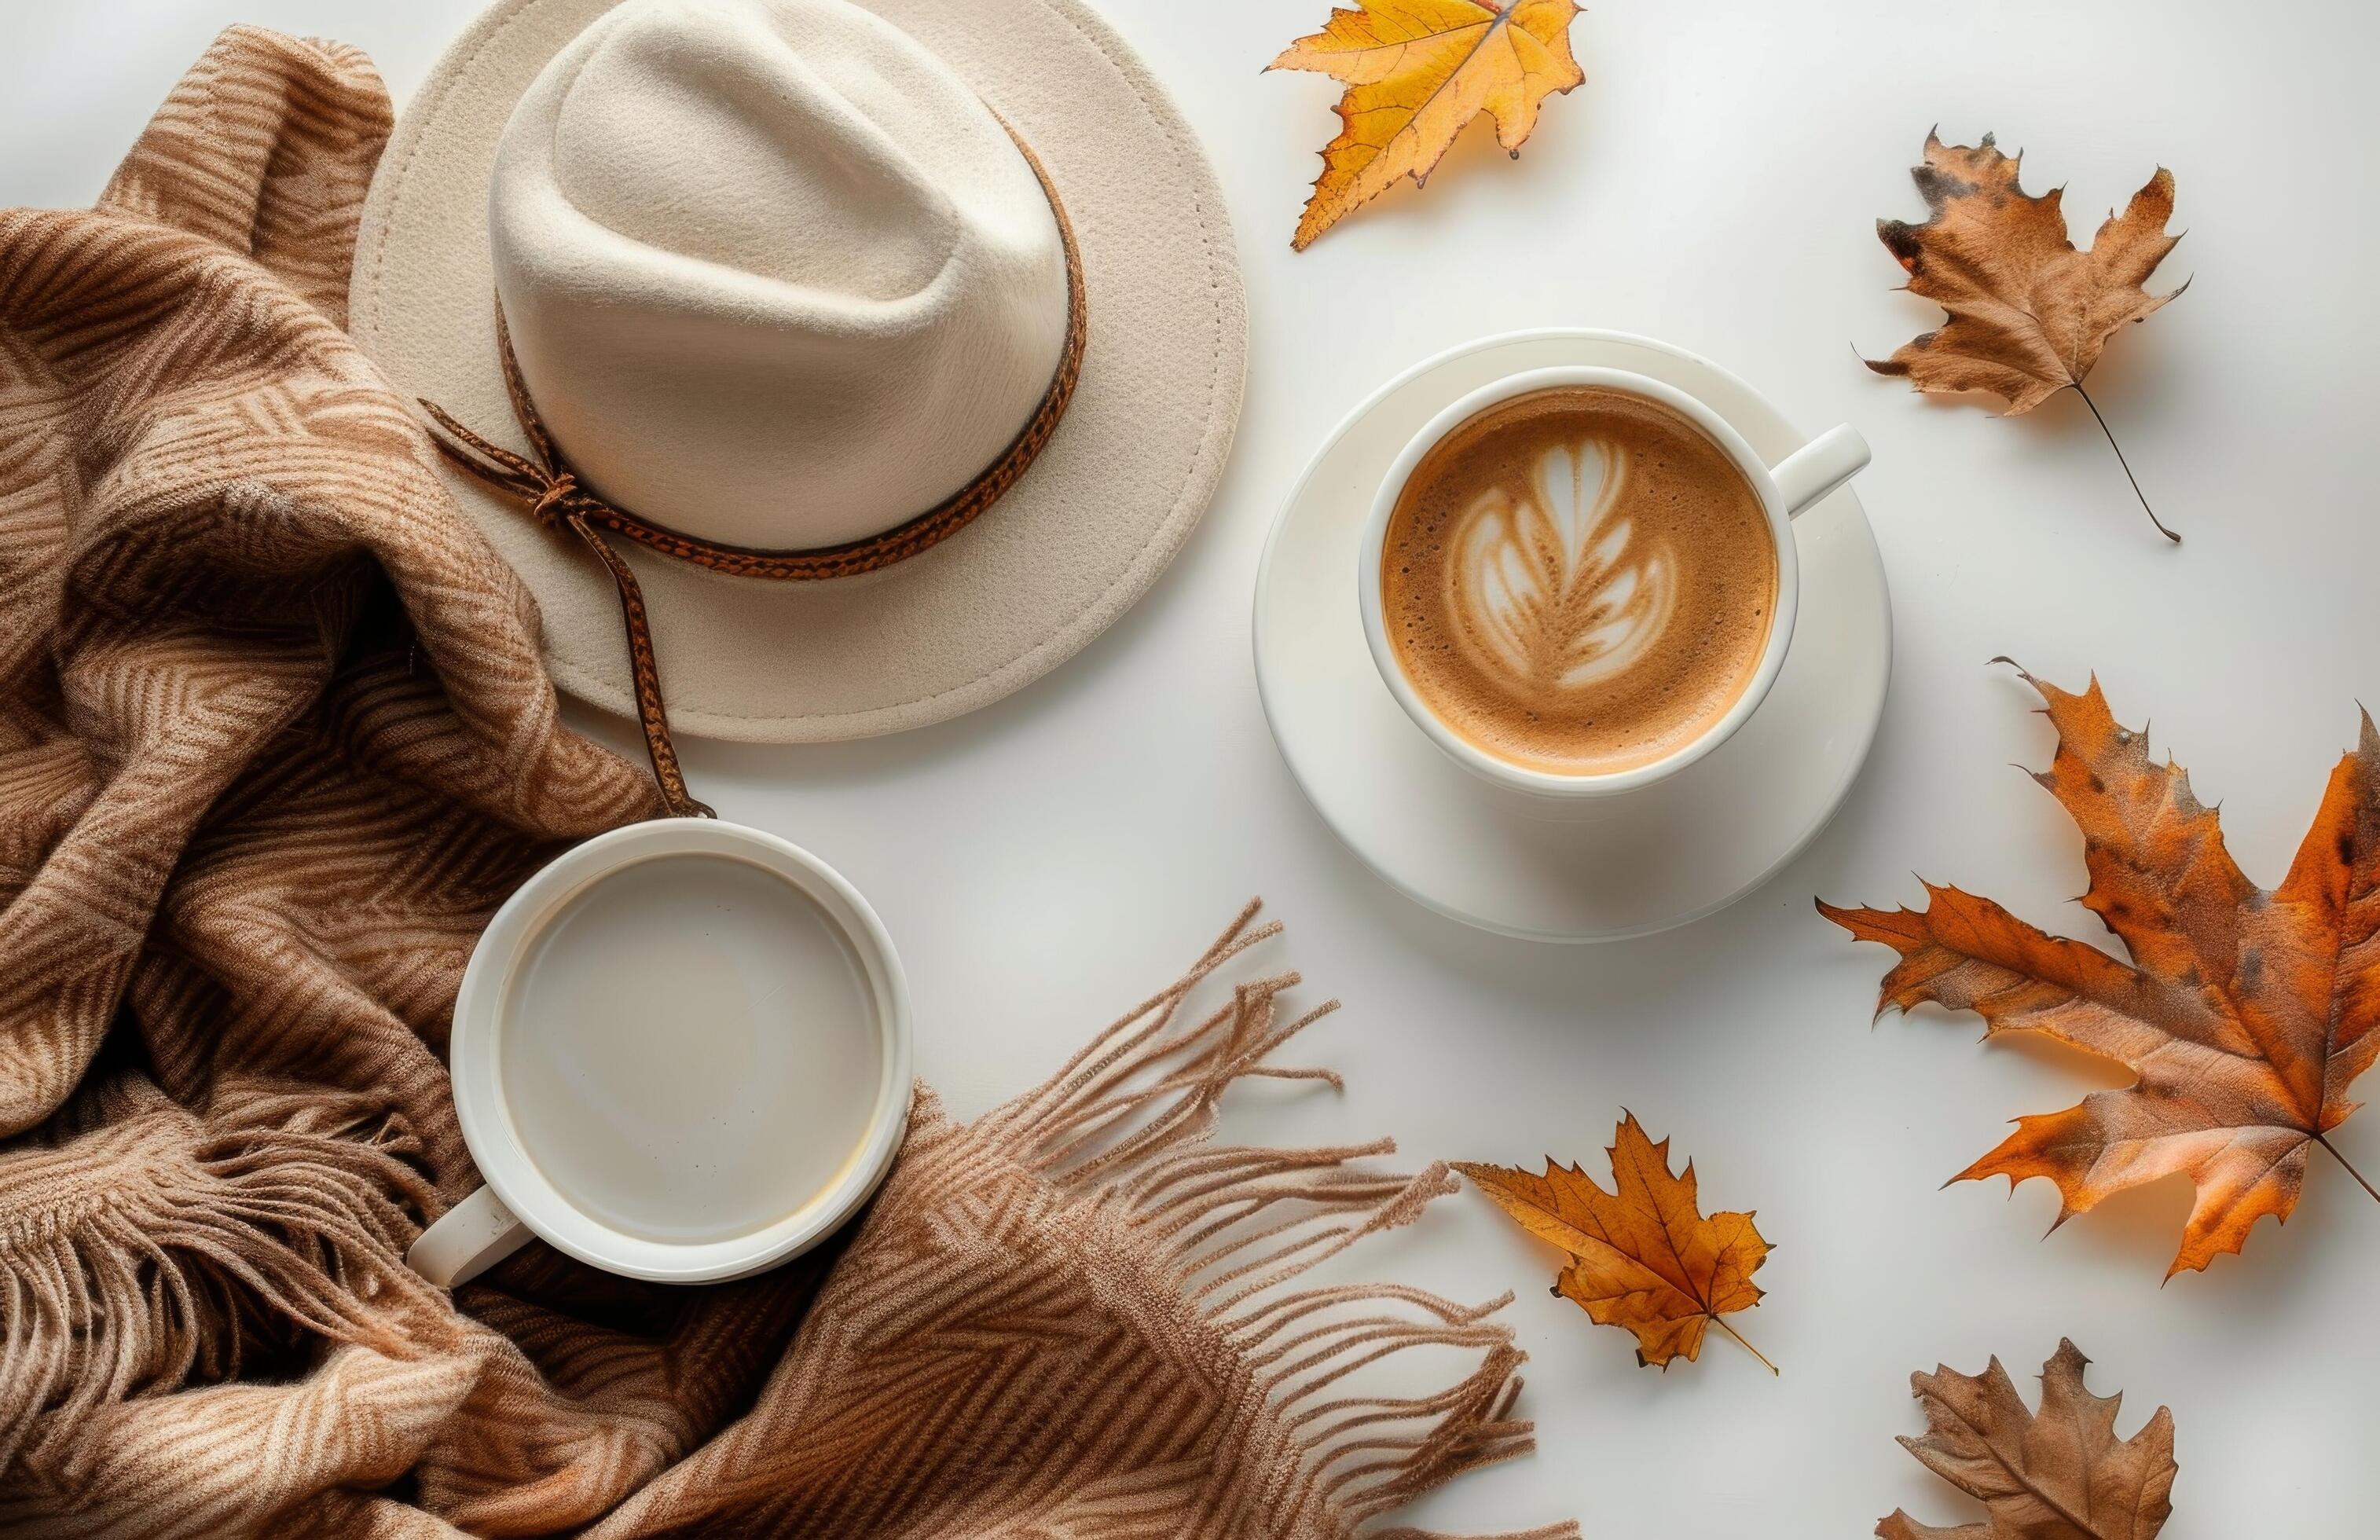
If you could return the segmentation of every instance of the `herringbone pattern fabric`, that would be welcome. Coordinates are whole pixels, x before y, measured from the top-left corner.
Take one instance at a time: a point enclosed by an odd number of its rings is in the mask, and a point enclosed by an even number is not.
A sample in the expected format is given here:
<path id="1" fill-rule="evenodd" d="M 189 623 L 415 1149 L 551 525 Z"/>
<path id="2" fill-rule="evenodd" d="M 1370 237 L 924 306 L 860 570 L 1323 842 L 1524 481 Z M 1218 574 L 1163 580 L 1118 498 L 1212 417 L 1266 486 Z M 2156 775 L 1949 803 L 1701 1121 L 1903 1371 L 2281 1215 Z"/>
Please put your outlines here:
<path id="1" fill-rule="evenodd" d="M 1395 1179 L 1347 1163 L 1368 1149 L 1247 1151 L 1208 1143 L 1218 1096 L 1264 1060 L 1305 1022 L 1275 1022 L 1281 978 L 1240 984 L 1203 1014 L 1184 1000 L 1267 933 L 1241 919 L 1179 983 L 1113 1026 L 1049 1085 L 965 1127 L 921 1091 L 908 1145 L 869 1214 L 831 1250 L 745 1283 L 677 1291 L 601 1276 L 534 1245 L 451 1300 L 402 1268 L 403 1246 L 474 1182 L 439 1053 L 471 941 L 501 899 L 559 844 L 657 809 L 642 774 L 561 728 L 524 590 L 445 501 L 426 438 L 340 329 L 357 213 L 390 120 L 378 79 L 354 50 L 235 29 L 182 81 L 92 211 L 0 212 L 0 1530 L 16 1536 L 436 1535 L 1345 1536 L 1456 1472 L 1524 1449 L 1510 1336 L 1474 1311 L 1403 1288 L 1312 1287 L 1298 1275 L 1451 1185 L 1443 1169 Z M 1474 1368 L 1434 1395 L 1363 1390 L 1366 1362 L 1430 1344 L 1473 1349 Z"/>

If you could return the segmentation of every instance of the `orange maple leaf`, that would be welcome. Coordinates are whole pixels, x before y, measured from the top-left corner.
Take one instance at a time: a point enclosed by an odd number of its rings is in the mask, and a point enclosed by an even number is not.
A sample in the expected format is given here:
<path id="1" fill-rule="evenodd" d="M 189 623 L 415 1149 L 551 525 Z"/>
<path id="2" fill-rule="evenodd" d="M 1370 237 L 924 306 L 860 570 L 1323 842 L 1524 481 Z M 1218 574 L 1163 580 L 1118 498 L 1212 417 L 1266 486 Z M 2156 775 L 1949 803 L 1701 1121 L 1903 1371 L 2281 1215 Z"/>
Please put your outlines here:
<path id="1" fill-rule="evenodd" d="M 1466 125 L 1483 112 L 1494 117 L 1500 145 L 1514 157 L 1534 128 L 1542 101 L 1584 82 L 1567 35 L 1580 6 L 1566 0 L 1359 0 L 1360 9 L 1334 9 L 1322 31 L 1295 41 L 1266 67 L 1317 71 L 1342 81 L 1348 87 L 1337 107 L 1343 129 L 1323 152 L 1325 164 L 1292 241 L 1300 251 L 1340 219 L 1408 175 L 1423 183 Z"/>
<path id="2" fill-rule="evenodd" d="M 2280 888 L 2268 892 L 2251 882 L 2228 855 L 2214 810 L 2199 804 L 2180 767 L 2152 762 L 2146 735 L 2116 724 L 2095 678 L 2085 695 L 2070 695 L 2024 674 L 2044 699 L 2059 741 L 2050 770 L 2034 777 L 2066 806 L 2083 834 L 2091 888 L 2082 900 L 2128 949 L 2130 965 L 2094 946 L 2044 933 L 1986 900 L 1929 883 L 1926 911 L 1817 907 L 1857 937 L 1891 945 L 1901 957 L 1883 980 L 1877 1013 L 1929 1001 L 1983 1015 L 1987 1037 L 2030 1030 L 2128 1066 L 2138 1077 L 2130 1087 L 2096 1092 L 2062 1112 L 2018 1119 L 2016 1133 L 1953 1180 L 2048 1178 L 2063 1194 L 2058 1224 L 2115 1193 L 2181 1171 L 2197 1193 L 2169 1277 L 2240 1249 L 2254 1221 L 2267 1215 L 2285 1221 L 2296 1203 L 2313 1145 L 2346 1162 L 2325 1136 L 2355 1109 L 2347 1090 L 2380 1052 L 2380 736 L 2364 714 L 2360 744 L 2336 766 L 2317 816 Z"/>
<path id="3" fill-rule="evenodd" d="M 1609 1155 L 1615 1189 L 1606 1193 L 1575 1164 L 1564 1169 L 1548 1158 L 1545 1175 L 1485 1163 L 1453 1163 L 1526 1231 L 1568 1253 L 1572 1261 L 1560 1272 L 1554 1291 L 1579 1304 L 1596 1322 L 1627 1329 L 1637 1338 L 1639 1364 L 1665 1366 L 1676 1356 L 1696 1360 L 1707 1323 L 1716 1323 L 1775 1373 L 1777 1368 L 1720 1316 L 1756 1305 L 1764 1292 L 1749 1279 L 1771 1249 L 1756 1231 L 1751 1212 L 1700 1215 L 1695 1173 L 1690 1161 L 1681 1178 L 1669 1170 L 1667 1140 L 1653 1144 L 1632 1114 L 1624 1114 Z"/>

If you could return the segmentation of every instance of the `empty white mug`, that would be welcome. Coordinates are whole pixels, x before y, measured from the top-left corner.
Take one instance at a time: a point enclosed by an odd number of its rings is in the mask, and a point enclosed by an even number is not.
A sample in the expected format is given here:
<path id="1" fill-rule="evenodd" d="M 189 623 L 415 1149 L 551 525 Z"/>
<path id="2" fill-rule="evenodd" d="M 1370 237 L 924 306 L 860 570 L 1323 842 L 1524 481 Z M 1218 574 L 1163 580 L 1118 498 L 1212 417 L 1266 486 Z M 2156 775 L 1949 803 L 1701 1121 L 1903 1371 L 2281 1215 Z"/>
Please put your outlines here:
<path id="1" fill-rule="evenodd" d="M 1360 615 L 1373 660 L 1391 696 L 1435 745 L 1456 763 L 1492 783 L 1539 799 L 1573 800 L 1631 792 L 1673 774 L 1711 752 L 1751 718 L 1775 681 L 1791 643 L 1799 601 L 1799 571 L 1791 519 L 1855 476 L 1870 460 L 1870 449 L 1858 432 L 1846 425 L 1831 429 L 1770 468 L 1718 413 L 1674 385 L 1630 371 L 1592 366 L 1557 366 L 1514 374 L 1469 393 L 1430 419 L 1390 464 L 1378 487 L 1357 550 L 1356 578 Z M 1690 422 L 1730 459 L 1760 500 L 1777 552 L 1776 606 L 1764 650 L 1742 695 L 1700 734 L 1659 759 L 1615 771 L 1560 772 L 1515 764 L 1475 746 L 1435 715 L 1408 679 L 1387 637 L 1381 570 L 1388 527 L 1408 479 L 1424 456 L 1453 430 L 1491 406 L 1539 390 L 1598 387 L 1647 399 Z"/>
<path id="2" fill-rule="evenodd" d="M 486 1184 L 441 1218 L 408 1250 L 407 1264 L 440 1285 L 459 1283 L 537 1237 L 597 1267 L 643 1279 L 687 1283 L 740 1277 L 780 1264 L 815 1244 L 856 1214 L 888 1170 L 906 1127 L 912 1076 L 912 1017 L 900 964 L 880 921 L 854 888 L 822 861 L 775 835 L 708 819 L 665 819 L 624 827 L 576 845 L 531 878 L 501 907 L 476 947 L 458 994 L 448 1058 L 462 1133 Z"/>

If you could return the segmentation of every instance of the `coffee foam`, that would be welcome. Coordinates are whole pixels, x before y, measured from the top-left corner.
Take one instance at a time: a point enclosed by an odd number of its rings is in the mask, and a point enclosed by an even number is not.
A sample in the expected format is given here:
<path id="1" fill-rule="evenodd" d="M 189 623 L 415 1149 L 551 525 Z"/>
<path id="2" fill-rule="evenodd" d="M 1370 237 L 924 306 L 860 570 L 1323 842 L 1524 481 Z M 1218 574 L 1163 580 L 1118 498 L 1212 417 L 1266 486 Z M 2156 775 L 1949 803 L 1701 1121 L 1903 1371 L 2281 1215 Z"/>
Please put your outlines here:
<path id="1" fill-rule="evenodd" d="M 1389 521 L 1380 581 L 1390 649 L 1427 708 L 1465 740 L 1508 762 L 1559 773 L 1608 773 L 1660 759 L 1699 737 L 1742 696 L 1766 648 L 1779 584 L 1775 546 L 1759 497 L 1724 452 L 1687 420 L 1651 401 L 1600 387 L 1556 387 L 1497 405 L 1455 428 L 1416 465 Z"/>

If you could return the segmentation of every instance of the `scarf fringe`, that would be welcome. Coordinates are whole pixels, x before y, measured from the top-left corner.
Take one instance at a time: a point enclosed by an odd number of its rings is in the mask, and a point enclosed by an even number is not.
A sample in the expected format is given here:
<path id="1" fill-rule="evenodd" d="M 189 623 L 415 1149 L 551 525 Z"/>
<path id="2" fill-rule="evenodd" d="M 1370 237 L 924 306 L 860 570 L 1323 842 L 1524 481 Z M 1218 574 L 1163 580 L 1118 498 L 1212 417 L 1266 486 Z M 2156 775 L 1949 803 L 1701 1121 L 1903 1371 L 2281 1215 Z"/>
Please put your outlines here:
<path id="1" fill-rule="evenodd" d="M 288 1342 L 306 1333 L 403 1357 L 459 1344 L 459 1329 L 442 1296 L 402 1266 L 404 1242 L 438 1203 L 425 1178 L 405 1159 L 413 1141 L 358 1097 L 327 1105 L 318 1094 L 250 1097 L 237 1104 L 229 1126 L 211 1126 L 149 1091 L 150 1109 L 52 1147 L 28 1146 L 0 1157 L 0 1470 L 20 1458 L 45 1464 L 76 1459 L 72 1443 L 103 1404 L 172 1391 L 195 1376 L 216 1383 L 238 1375 L 243 1344 Z"/>
<path id="2" fill-rule="evenodd" d="M 1119 1018 L 1040 1087 L 994 1110 L 979 1127 L 1006 1142 L 1050 1181 L 1095 1194 L 1147 1242 L 1176 1287 L 1243 1356 L 1302 1461 L 1300 1486 L 1286 1498 L 1293 1514 L 1347 1536 L 1464 1472 L 1531 1451 L 1535 1425 L 1513 1416 L 1524 1358 L 1508 1326 L 1488 1320 L 1512 1295 L 1469 1306 L 1396 1283 L 1290 1289 L 1294 1279 L 1370 1235 L 1408 1224 L 1458 1183 L 1443 1161 L 1408 1177 L 1381 1173 L 1349 1162 L 1394 1152 L 1392 1140 L 1302 1149 L 1213 1146 L 1220 1098 L 1233 1081 L 1256 1077 L 1343 1082 L 1330 1070 L 1268 1064 L 1273 1050 L 1340 1005 L 1335 999 L 1281 1024 L 1277 997 L 1302 980 L 1293 972 L 1237 984 L 1229 1001 L 1187 1025 L 1180 1020 L 1185 999 L 1220 968 L 1281 930 L 1278 921 L 1252 927 L 1261 901 L 1251 901 L 1179 981 Z M 1423 1346 L 1478 1351 L 1474 1371 L 1432 1395 L 1325 1395 L 1366 1366 Z M 1492 1536 L 1492 1540 L 1576 1540 L 1575 1522 Z M 1375 1531 L 1375 1540 L 1434 1540 L 1423 1530 Z"/>

